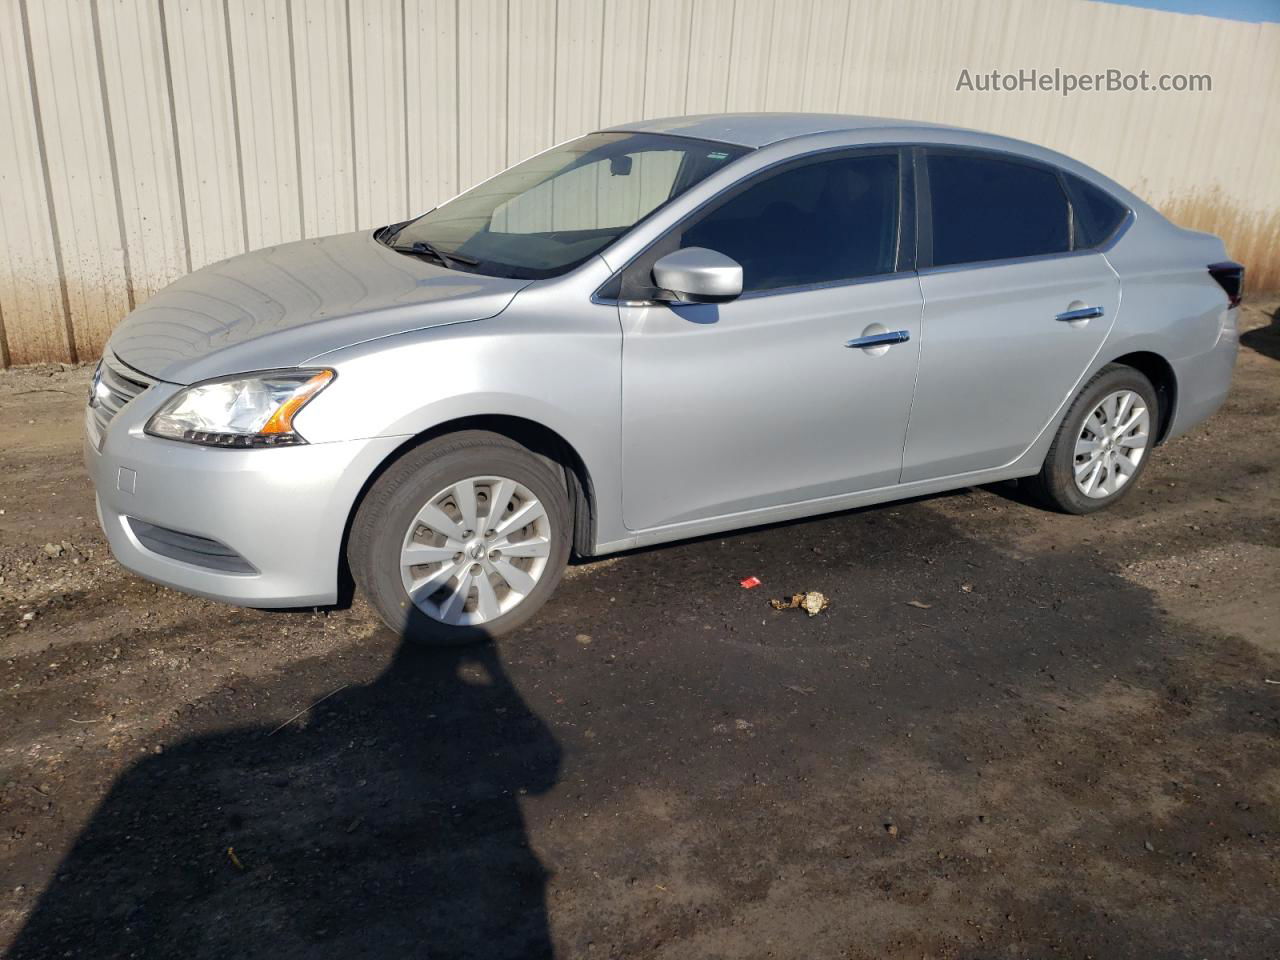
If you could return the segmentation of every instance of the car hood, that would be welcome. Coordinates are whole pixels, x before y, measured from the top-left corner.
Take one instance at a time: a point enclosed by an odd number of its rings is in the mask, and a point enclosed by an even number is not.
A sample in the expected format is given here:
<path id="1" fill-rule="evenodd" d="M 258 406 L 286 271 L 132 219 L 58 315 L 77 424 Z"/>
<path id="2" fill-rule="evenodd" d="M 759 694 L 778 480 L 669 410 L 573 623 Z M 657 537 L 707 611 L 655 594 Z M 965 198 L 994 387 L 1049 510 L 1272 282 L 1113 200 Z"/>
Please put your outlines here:
<path id="1" fill-rule="evenodd" d="M 284 244 L 241 255 L 199 269 L 158 292 L 125 318 L 108 341 L 107 349 L 126 364 L 154 378 L 180 384 L 256 370 L 296 366 L 326 352 L 365 341 L 412 330 L 491 317 L 501 312 L 529 281 L 484 276 L 449 270 L 419 258 L 394 252 L 364 232 Z"/>

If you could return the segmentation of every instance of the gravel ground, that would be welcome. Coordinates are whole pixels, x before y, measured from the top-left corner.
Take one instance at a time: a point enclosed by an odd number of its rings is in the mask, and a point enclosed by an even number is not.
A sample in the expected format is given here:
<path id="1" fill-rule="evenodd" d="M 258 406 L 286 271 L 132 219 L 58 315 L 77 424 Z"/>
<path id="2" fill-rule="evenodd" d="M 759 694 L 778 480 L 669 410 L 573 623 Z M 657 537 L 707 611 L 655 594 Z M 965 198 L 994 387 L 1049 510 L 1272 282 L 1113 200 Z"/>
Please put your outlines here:
<path id="1" fill-rule="evenodd" d="M 1081 519 L 1038 511 L 1008 484 L 663 547 L 576 566 L 537 622 L 494 647 L 439 653 L 403 649 L 358 600 L 347 610 L 277 613 L 232 609 L 138 581 L 114 563 L 98 531 L 78 446 L 87 368 L 29 368 L 0 375 L 0 947 L 14 957 L 603 957 L 680 958 L 1274 957 L 1280 954 L 1280 599 L 1280 444 L 1280 299 L 1248 304 L 1235 389 L 1223 412 L 1192 434 L 1158 450 L 1139 490 L 1109 514 Z M 822 590 L 832 605 L 814 618 L 766 603 L 799 590 Z M 736 581 L 751 574 L 764 586 L 747 592 Z"/>

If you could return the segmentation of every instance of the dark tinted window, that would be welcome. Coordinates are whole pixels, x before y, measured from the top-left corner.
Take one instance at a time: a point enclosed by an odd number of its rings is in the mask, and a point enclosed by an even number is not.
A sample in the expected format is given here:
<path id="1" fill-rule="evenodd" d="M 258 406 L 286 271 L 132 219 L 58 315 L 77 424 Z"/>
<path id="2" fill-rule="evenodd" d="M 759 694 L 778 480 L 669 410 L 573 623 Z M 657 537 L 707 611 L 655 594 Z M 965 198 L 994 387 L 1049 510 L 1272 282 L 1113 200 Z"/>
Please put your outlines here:
<path id="1" fill-rule="evenodd" d="M 743 266 L 745 292 L 843 280 L 895 271 L 897 241 L 898 165 L 897 154 L 847 157 L 812 163 L 767 176 L 728 199 L 698 222 L 684 230 L 680 247 L 704 246 L 730 256 Z"/>
<path id="2" fill-rule="evenodd" d="M 1043 167 L 995 158 L 931 152 L 927 160 L 932 209 L 933 264 L 939 266 L 960 263 L 1013 258 L 1064 252 L 1071 248 L 1067 200 L 1055 172 Z"/>
<path id="3" fill-rule="evenodd" d="M 1086 248 L 1100 245 L 1109 238 L 1127 214 L 1127 208 L 1104 191 L 1073 175 L 1065 174 L 1074 212 L 1075 238 L 1075 248 Z"/>

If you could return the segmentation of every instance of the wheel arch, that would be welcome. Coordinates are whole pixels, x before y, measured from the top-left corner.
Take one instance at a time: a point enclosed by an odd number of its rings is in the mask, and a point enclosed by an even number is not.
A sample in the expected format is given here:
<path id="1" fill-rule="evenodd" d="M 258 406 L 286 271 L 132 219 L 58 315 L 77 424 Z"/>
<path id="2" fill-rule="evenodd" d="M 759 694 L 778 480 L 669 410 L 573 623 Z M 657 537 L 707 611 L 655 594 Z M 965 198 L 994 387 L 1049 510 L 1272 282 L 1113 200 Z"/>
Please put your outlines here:
<path id="1" fill-rule="evenodd" d="M 438 437 L 466 430 L 484 430 L 507 438 L 522 445 L 563 473 L 573 519 L 573 551 L 581 556 L 590 556 L 594 549 L 597 514 L 595 488 L 584 460 L 572 444 L 554 430 L 534 420 L 507 414 L 462 416 L 442 422 L 406 439 L 380 462 L 363 484 L 349 511 L 342 538 L 340 558 L 341 567 L 339 595 L 349 594 L 351 579 L 347 564 L 347 549 L 354 519 L 370 488 L 393 465 L 410 451 Z"/>
<path id="2" fill-rule="evenodd" d="M 1159 416 L 1156 432 L 1156 445 L 1163 443 L 1173 422 L 1177 399 L 1177 379 L 1173 367 L 1162 355 L 1149 351 L 1134 351 L 1117 357 L 1109 361 L 1110 365 L 1121 365 L 1131 367 L 1146 376 L 1156 390 Z"/>

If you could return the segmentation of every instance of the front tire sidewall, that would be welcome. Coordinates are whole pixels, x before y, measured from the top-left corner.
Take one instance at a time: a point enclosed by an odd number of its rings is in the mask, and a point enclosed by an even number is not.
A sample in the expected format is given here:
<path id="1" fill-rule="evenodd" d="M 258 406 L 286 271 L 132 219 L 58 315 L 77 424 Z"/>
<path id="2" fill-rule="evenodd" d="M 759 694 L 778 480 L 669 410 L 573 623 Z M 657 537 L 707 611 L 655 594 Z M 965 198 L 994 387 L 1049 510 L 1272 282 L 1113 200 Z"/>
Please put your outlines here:
<path id="1" fill-rule="evenodd" d="M 387 625 L 408 640 L 439 647 L 484 641 L 515 630 L 535 615 L 558 585 L 569 556 L 571 535 L 566 486 L 544 462 L 516 444 L 473 442 L 464 438 L 452 444 L 429 444 L 407 455 L 381 478 L 369 492 L 353 526 L 350 556 L 353 577 Z M 531 593 L 512 610 L 479 626 L 454 626 L 431 619 L 414 605 L 402 583 L 399 562 L 406 530 L 427 499 L 452 484 L 473 476 L 505 476 L 527 486 L 545 508 L 551 529 L 551 547 L 546 568 Z"/>

